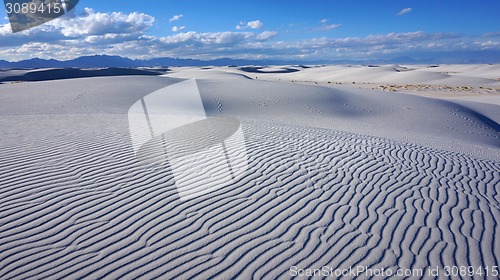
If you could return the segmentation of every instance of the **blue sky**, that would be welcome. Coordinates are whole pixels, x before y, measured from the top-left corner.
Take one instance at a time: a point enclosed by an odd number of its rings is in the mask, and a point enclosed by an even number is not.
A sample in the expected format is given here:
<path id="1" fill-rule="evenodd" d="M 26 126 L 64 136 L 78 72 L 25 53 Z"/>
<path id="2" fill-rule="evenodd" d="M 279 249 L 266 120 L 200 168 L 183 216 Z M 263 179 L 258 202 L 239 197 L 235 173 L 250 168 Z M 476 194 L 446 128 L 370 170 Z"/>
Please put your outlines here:
<path id="1" fill-rule="evenodd" d="M 115 1 L 81 0 L 73 14 L 38 27 L 12 35 L 4 9 L 0 9 L 0 59 L 17 60 L 33 57 L 67 59 L 83 55 L 106 54 L 145 59 L 162 56 L 207 59 L 226 57 L 237 58 L 261 58 L 306 60 L 329 59 L 371 59 L 418 55 L 422 53 L 442 54 L 452 52 L 500 51 L 500 0 L 438 0 L 371 0 L 361 1 L 351 0 L 297 1 L 291 0 L 225 1 L 171 0 Z"/>

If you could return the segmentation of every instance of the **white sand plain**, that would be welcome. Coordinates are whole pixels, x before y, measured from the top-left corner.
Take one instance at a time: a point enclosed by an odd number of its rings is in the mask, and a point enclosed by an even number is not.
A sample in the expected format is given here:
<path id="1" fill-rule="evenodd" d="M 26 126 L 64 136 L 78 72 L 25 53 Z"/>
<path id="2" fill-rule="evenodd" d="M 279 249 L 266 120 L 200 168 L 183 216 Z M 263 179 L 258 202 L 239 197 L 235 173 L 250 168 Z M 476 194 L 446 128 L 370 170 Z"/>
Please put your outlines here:
<path id="1" fill-rule="evenodd" d="M 429 268 L 452 266 L 492 267 L 499 265 L 500 255 L 500 118 L 499 108 L 500 76 L 498 65 L 448 65 L 436 67 L 408 65 L 404 66 L 248 67 L 173 68 L 164 76 L 97 77 L 33 82 L 5 82 L 0 87 L 0 279 L 250 279 L 292 278 L 290 267 L 306 269 L 368 267 L 375 269 L 422 269 L 424 279 L 435 279 L 427 275 Z M 3 71 L 0 77 L 25 74 Z"/>

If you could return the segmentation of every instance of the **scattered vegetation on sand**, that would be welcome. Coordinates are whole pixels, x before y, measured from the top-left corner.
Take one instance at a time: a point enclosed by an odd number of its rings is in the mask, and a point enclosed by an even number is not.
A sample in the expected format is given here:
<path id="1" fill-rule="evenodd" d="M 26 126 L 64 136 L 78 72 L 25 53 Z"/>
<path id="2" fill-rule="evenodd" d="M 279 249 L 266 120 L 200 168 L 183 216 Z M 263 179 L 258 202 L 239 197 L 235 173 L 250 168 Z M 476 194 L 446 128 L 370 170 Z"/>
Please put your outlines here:
<path id="1" fill-rule="evenodd" d="M 386 91 L 390 91 L 392 92 L 400 90 L 426 91 L 434 91 L 457 92 L 473 92 L 486 93 L 490 93 L 496 90 L 496 89 L 481 86 L 477 88 L 470 86 L 459 86 L 437 85 L 423 85 L 419 84 L 413 85 L 408 84 L 406 85 L 381 85 L 377 87 L 373 87 L 372 89 Z"/>

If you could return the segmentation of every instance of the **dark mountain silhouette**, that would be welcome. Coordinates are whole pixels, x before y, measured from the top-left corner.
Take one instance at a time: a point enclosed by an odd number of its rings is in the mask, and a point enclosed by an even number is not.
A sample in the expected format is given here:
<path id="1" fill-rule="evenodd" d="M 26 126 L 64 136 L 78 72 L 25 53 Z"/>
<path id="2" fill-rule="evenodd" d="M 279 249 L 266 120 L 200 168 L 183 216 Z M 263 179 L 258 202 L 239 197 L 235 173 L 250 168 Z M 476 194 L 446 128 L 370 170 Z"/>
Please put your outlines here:
<path id="1" fill-rule="evenodd" d="M 247 60 L 239 60 L 226 58 L 206 61 L 193 59 L 165 58 L 157 58 L 149 60 L 135 60 L 118 56 L 98 55 L 93 56 L 84 56 L 71 60 L 61 61 L 52 59 L 48 60 L 36 58 L 32 59 L 15 62 L 9 62 L 4 60 L 0 60 L 0 68 L 98 68 L 111 67 L 120 68 L 143 67 L 168 66 L 227 66 L 232 65 L 239 66 L 248 65 L 275 64 L 282 65 L 292 63 L 287 61 L 269 61 Z"/>
<path id="2" fill-rule="evenodd" d="M 396 64 L 400 63 L 413 64 L 434 64 L 439 63 L 443 64 L 447 63 L 451 64 L 493 63 L 500 63 L 500 51 L 454 51 L 456 52 L 436 53 L 418 53 L 410 55 L 403 55 L 396 57 L 380 59 L 348 60 L 323 60 L 309 61 L 287 60 L 254 60 L 223 58 L 211 60 L 205 60 L 174 58 L 156 58 L 148 60 L 138 60 L 117 56 L 102 55 L 88 56 L 83 56 L 75 59 L 62 61 L 51 59 L 49 60 L 37 58 L 15 62 L 9 62 L 4 60 L 0 60 L 0 68 L 98 68 L 104 68 L 108 67 L 123 68 L 170 66 L 237 66 L 260 65 L 312 65 L 335 64 Z"/>
<path id="3" fill-rule="evenodd" d="M 361 64 L 361 61 L 345 60 L 328 61 L 324 60 L 318 61 L 304 61 L 282 60 L 255 60 L 239 59 L 223 58 L 211 60 L 184 59 L 180 58 L 156 58 L 148 60 L 135 60 L 118 56 L 98 55 L 93 56 L 85 56 L 70 60 L 62 61 L 52 59 L 48 60 L 36 58 L 14 62 L 9 62 L 4 60 L 0 60 L 0 68 L 20 68 L 24 69 L 29 68 L 102 68 L 109 67 L 122 68 L 170 66 L 170 67 L 193 66 L 237 66 L 260 65 L 299 65 L 308 64 L 312 65 L 333 64 Z"/>
<path id="4" fill-rule="evenodd" d="M 10 67 L 9 64 L 10 66 L 10 62 L 4 60 L 0 60 L 0 68 L 6 68 Z"/>
<path id="5" fill-rule="evenodd" d="M 48 60 L 36 58 L 17 62 L 10 62 L 7 66 L 3 66 L 3 68 L 91 68 L 114 67 L 137 67 L 142 66 L 141 63 L 137 63 L 136 61 L 130 59 L 117 56 L 98 55 L 94 56 L 87 56 L 81 57 L 71 60 L 61 61 L 52 59 Z"/>

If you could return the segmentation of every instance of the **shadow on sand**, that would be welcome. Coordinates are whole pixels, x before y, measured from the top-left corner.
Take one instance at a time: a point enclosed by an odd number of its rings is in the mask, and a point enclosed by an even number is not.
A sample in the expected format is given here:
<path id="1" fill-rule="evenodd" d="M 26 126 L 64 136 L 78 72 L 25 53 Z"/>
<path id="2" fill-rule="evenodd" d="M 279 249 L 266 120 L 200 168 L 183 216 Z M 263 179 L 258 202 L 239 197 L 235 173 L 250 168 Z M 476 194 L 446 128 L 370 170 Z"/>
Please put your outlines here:
<path id="1" fill-rule="evenodd" d="M 92 69 L 65 68 L 63 69 L 54 69 L 36 70 L 30 71 L 21 75 L 16 75 L 8 76 L 1 78 L 0 76 L 0 82 L 30 81 L 45 81 L 67 79 L 84 78 L 93 77 L 116 76 L 143 75 L 150 76 L 166 74 L 164 71 L 159 71 L 142 69 L 126 68 L 114 68 Z"/>

